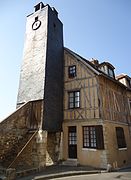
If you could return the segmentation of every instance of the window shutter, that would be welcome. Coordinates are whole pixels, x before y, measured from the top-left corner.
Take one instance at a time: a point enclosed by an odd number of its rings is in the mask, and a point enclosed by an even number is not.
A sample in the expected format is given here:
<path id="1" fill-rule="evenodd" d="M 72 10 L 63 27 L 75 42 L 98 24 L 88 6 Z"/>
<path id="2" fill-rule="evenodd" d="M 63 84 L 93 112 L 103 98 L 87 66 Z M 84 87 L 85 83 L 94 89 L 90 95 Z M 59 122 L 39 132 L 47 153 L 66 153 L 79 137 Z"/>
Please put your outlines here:
<path id="1" fill-rule="evenodd" d="M 116 127 L 116 134 L 117 140 L 118 148 L 125 148 L 126 147 L 126 143 L 124 133 L 124 131 L 122 127 Z"/>
<path id="2" fill-rule="evenodd" d="M 97 145 L 97 149 L 104 149 L 104 144 L 103 131 L 103 126 L 101 125 L 99 125 L 95 127 L 96 129 L 96 137 Z"/>

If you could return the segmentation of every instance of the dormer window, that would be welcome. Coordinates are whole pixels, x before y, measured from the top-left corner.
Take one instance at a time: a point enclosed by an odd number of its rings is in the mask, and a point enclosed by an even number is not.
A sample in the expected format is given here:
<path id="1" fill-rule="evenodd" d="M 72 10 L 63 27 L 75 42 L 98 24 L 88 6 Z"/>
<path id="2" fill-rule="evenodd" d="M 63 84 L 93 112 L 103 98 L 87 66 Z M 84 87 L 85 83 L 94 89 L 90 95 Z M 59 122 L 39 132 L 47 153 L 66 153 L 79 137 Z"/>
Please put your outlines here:
<path id="1" fill-rule="evenodd" d="M 99 69 L 110 77 L 113 78 L 115 78 L 114 69 L 115 69 L 111 64 L 107 62 L 104 62 L 99 65 Z"/>
<path id="2" fill-rule="evenodd" d="M 108 71 L 107 66 L 101 66 L 100 69 L 102 71 L 107 74 L 108 74 Z"/>
<path id="3" fill-rule="evenodd" d="M 114 70 L 113 70 L 110 68 L 108 68 L 108 73 L 110 77 L 114 78 Z"/>
<path id="4" fill-rule="evenodd" d="M 119 74 L 121 75 L 116 76 L 116 79 L 127 87 L 130 88 L 131 88 L 131 77 L 127 76 L 129 75 L 123 74 Z"/>

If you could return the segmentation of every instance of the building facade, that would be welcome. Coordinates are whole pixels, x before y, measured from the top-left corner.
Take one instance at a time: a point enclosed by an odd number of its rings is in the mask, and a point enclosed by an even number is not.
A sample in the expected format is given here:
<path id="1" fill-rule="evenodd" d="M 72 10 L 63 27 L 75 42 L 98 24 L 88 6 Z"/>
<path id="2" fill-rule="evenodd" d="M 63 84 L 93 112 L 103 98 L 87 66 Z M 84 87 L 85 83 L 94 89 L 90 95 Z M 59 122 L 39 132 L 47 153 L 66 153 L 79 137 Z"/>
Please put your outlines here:
<path id="1" fill-rule="evenodd" d="M 62 24 L 58 18 L 58 12 L 53 8 L 40 2 L 35 6 L 34 13 L 27 16 L 26 35 L 23 57 L 23 63 L 21 68 L 19 88 L 17 102 L 18 109 L 10 116 L 0 123 L 0 136 L 2 147 L 0 154 L 0 163 L 5 165 L 5 167 L 16 167 L 27 164 L 30 167 L 42 167 L 63 161 L 65 164 L 69 162 L 82 165 L 92 166 L 98 168 L 106 168 L 109 163 L 114 168 L 131 165 L 131 158 L 130 154 L 131 150 L 131 78 L 123 74 L 116 77 L 114 71 L 115 67 L 108 62 L 99 63 L 97 59 L 87 60 L 79 55 L 63 46 L 63 29 Z M 15 151 L 14 155 L 10 160 L 11 154 Z M 9 137 L 6 136 L 8 131 Z"/>
<path id="2" fill-rule="evenodd" d="M 77 163 L 85 165 L 92 165 L 96 167 L 105 168 L 107 164 L 111 164 L 114 168 L 123 166 L 127 165 L 131 163 L 130 153 L 131 149 L 131 130 L 130 132 L 131 124 L 131 109 L 130 105 L 131 87 L 124 85 L 115 78 L 114 67 L 110 63 L 106 62 L 99 64 L 98 60 L 94 60 L 90 61 L 86 60 L 70 50 L 65 48 L 64 55 L 64 112 L 63 131 L 63 135 L 64 159 L 77 159 Z"/>

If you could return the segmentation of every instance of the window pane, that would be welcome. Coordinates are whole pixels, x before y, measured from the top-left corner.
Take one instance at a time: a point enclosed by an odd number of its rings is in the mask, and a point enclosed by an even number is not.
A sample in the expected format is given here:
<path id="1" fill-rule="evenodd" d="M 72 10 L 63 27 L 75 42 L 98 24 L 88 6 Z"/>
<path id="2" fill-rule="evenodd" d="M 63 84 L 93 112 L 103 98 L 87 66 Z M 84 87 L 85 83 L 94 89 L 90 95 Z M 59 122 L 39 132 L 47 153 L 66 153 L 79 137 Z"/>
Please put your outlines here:
<path id="1" fill-rule="evenodd" d="M 80 92 L 78 91 L 75 92 L 75 97 L 79 97 Z"/>
<path id="2" fill-rule="evenodd" d="M 79 101 L 79 97 L 75 97 L 75 102 L 78 102 Z"/>
<path id="3" fill-rule="evenodd" d="M 76 102 L 75 105 L 76 108 L 80 107 L 79 106 L 79 102 Z"/>
<path id="4" fill-rule="evenodd" d="M 72 104 L 71 102 L 69 105 L 70 108 L 73 108 L 74 106 L 73 102 Z"/>
<path id="5" fill-rule="evenodd" d="M 74 102 L 74 98 L 70 98 L 69 100 L 70 102 Z"/>
<path id="6" fill-rule="evenodd" d="M 69 135 L 69 145 L 76 145 L 77 143 L 77 139 L 76 132 L 70 132 Z"/>
<path id="7" fill-rule="evenodd" d="M 69 93 L 70 98 L 73 97 L 74 97 L 74 93 L 72 92 Z"/>
<path id="8" fill-rule="evenodd" d="M 109 68 L 108 71 L 109 69 L 109 75 L 110 77 L 114 77 L 113 70 Z"/>

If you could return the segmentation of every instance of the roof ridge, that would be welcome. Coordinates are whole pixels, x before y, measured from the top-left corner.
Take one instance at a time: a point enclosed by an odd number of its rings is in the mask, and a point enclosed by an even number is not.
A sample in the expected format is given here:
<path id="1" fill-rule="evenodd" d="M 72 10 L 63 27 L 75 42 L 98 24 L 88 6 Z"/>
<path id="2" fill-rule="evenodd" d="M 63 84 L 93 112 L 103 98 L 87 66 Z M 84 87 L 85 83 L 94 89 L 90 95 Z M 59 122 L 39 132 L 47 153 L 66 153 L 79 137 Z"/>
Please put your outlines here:
<path id="1" fill-rule="evenodd" d="M 95 71 L 96 74 L 100 74 L 102 72 L 98 69 L 97 69 L 95 65 L 88 60 L 84 58 L 78 54 L 68 48 L 64 47 L 64 49 L 71 53 L 73 55 L 78 56 L 76 57 L 80 58 L 80 60 L 85 62 L 87 66 L 88 63 L 89 67 L 90 65 L 92 69 L 93 68 L 92 70 Z M 93 69 L 94 69 L 95 70 L 93 70 Z"/>
<path id="2" fill-rule="evenodd" d="M 78 54 L 68 48 L 65 47 L 63 48 L 78 60 L 80 61 L 93 71 L 95 74 L 104 76 L 105 77 L 108 79 L 109 79 L 114 82 L 125 88 L 129 90 L 131 90 L 131 89 L 130 89 L 116 79 L 114 79 L 110 77 L 106 74 L 100 70 L 96 68 L 97 67 L 93 64 L 88 60 L 87 60 Z"/>

